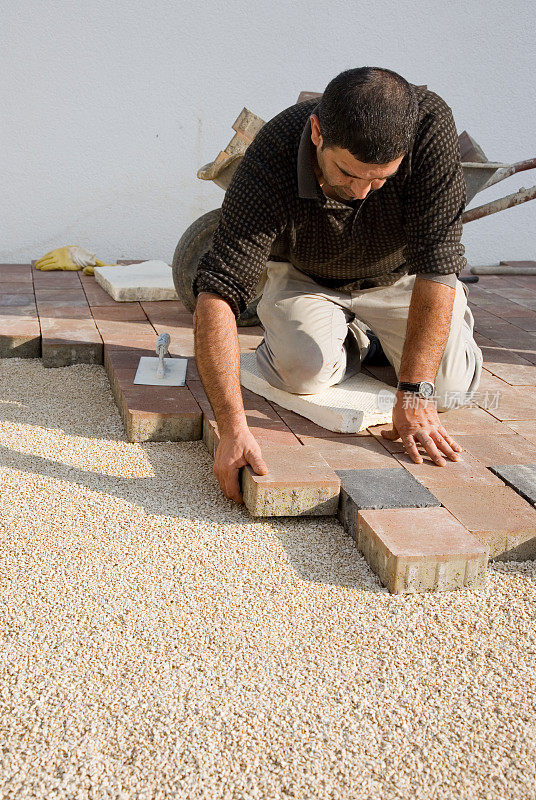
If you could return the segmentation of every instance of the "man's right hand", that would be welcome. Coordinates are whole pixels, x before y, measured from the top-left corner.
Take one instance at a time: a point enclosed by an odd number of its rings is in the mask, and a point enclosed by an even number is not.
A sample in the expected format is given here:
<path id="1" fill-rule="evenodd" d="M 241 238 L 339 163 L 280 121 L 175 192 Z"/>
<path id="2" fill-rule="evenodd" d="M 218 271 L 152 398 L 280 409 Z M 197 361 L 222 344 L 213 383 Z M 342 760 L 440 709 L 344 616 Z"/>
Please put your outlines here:
<path id="1" fill-rule="evenodd" d="M 269 471 L 262 457 L 260 446 L 247 427 L 234 434 L 225 434 L 221 436 L 216 452 L 213 469 L 214 473 L 225 496 L 238 503 L 243 503 L 243 498 L 240 490 L 239 479 L 239 470 L 248 463 L 257 475 L 266 475 Z"/>

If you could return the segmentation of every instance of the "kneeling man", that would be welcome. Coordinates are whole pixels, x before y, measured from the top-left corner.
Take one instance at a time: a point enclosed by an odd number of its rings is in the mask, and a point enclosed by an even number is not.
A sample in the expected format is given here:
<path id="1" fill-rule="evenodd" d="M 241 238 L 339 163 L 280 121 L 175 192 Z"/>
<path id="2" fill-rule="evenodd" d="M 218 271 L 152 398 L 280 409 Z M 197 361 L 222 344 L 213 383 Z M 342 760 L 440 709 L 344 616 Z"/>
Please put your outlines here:
<path id="1" fill-rule="evenodd" d="M 321 98 L 293 105 L 265 124 L 248 148 L 228 188 L 211 250 L 201 259 L 193 287 L 198 301 L 194 318 L 196 357 L 199 372 L 216 417 L 221 438 L 213 468 L 225 496 L 242 503 L 238 480 L 239 469 L 247 463 L 260 475 L 268 472 L 258 444 L 248 428 L 241 397 L 236 319 L 255 297 L 257 284 L 266 270 L 266 282 L 257 311 L 266 333 L 256 352 L 258 366 L 270 385 L 294 393 L 317 393 L 355 374 L 378 347 L 395 369 L 398 382 L 391 429 L 383 432 L 387 439 L 401 438 L 407 452 L 416 463 L 423 462 L 417 446 L 419 442 L 439 467 L 459 459 L 460 445 L 451 438 L 437 416 L 454 402 L 468 401 L 480 383 L 483 355 L 473 339 L 473 316 L 467 304 L 467 288 L 457 277 L 466 263 L 461 237 L 466 194 L 455 125 L 450 107 L 433 91 L 411 84 L 391 70 L 365 67 L 344 71 L 330 82 Z"/>

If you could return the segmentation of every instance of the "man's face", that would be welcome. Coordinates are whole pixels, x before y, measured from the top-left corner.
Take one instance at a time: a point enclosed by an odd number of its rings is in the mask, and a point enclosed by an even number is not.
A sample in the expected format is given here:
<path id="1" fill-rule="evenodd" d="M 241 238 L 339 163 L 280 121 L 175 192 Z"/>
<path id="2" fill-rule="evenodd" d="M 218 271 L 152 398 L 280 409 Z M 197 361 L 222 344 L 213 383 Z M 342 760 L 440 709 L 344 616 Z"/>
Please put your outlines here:
<path id="1" fill-rule="evenodd" d="M 403 155 L 393 161 L 386 164 L 367 164 L 356 159 L 348 150 L 337 147 L 328 147 L 322 151 L 322 139 L 317 115 L 311 115 L 311 138 L 316 150 L 317 163 L 318 167 L 317 176 L 322 188 L 337 195 L 344 201 L 364 199 L 370 191 L 381 188 L 389 178 L 394 176 L 404 157 Z"/>

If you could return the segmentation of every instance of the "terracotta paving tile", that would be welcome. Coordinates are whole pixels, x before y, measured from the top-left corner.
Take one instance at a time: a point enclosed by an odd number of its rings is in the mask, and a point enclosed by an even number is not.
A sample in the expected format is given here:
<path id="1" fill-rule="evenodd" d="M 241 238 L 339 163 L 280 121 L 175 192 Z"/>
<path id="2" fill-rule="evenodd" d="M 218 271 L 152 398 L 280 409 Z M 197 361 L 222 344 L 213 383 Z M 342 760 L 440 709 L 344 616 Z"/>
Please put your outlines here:
<path id="1" fill-rule="evenodd" d="M 406 453 L 400 453 L 393 455 L 398 463 L 403 466 L 418 480 L 431 491 L 440 486 L 461 488 L 476 485 L 488 486 L 490 485 L 503 486 L 504 482 L 491 472 L 476 458 L 467 452 L 461 454 L 462 460 L 455 462 L 448 460 L 443 467 L 437 465 L 425 454 L 423 464 L 415 464 Z M 462 441 L 457 442 L 463 446 L 463 440 L 461 436 Z"/>
<path id="2" fill-rule="evenodd" d="M 42 305 L 48 306 L 52 304 L 56 306 L 82 306 L 87 307 L 88 305 L 84 292 L 80 289 L 49 289 L 35 288 L 35 296 L 38 307 Z"/>
<path id="3" fill-rule="evenodd" d="M 142 355 L 149 356 L 156 356 L 156 335 L 152 336 L 145 334 L 129 339 L 128 345 L 122 341 L 120 337 L 118 341 L 111 339 L 103 343 L 111 350 L 115 350 L 121 352 L 128 352 L 132 350 L 137 350 L 144 351 Z"/>
<path id="4" fill-rule="evenodd" d="M 83 342 L 102 342 L 94 323 L 91 319 L 69 319 L 46 317 L 40 317 L 41 328 L 43 339 L 55 340 L 58 341 L 66 340 L 74 342 L 78 341 Z"/>
<path id="5" fill-rule="evenodd" d="M 494 331 L 490 336 L 493 340 L 522 354 L 526 358 L 532 362 L 533 358 L 536 353 L 536 332 L 521 330 L 518 326 L 511 325 L 509 330 L 502 330 L 498 333 Z"/>
<path id="6" fill-rule="evenodd" d="M 146 316 L 150 319 L 152 323 L 170 324 L 174 326 L 181 326 L 181 325 L 193 327 L 193 315 L 183 305 L 180 300 L 174 300 L 170 301 L 141 301 L 140 303 Z"/>
<path id="7" fill-rule="evenodd" d="M 490 364 L 486 364 L 486 370 L 510 385 L 517 386 L 536 385 L 536 365 L 531 364 L 494 363 Z"/>
<path id="8" fill-rule="evenodd" d="M 40 327 L 37 315 L 4 315 L 0 307 L 0 335 L 6 336 L 30 333 L 40 335 Z"/>
<path id="9" fill-rule="evenodd" d="M 276 444 L 302 448 L 302 443 L 288 427 L 265 399 L 242 387 L 242 395 L 247 423 L 253 435 L 262 448 L 265 444 Z"/>
<path id="10" fill-rule="evenodd" d="M 289 447 L 302 447 L 301 442 L 290 430 L 274 411 L 266 400 L 243 388 L 242 394 L 247 423 L 250 430 L 262 449 L 266 445 L 276 444 Z M 208 433 L 209 441 L 204 441 L 212 455 L 219 439 L 213 412 L 200 381 L 188 380 L 188 385 L 208 420 L 213 423 Z"/>
<path id="11" fill-rule="evenodd" d="M 454 438 L 461 435 L 466 434 L 481 433 L 508 434 L 509 430 L 496 418 L 482 408 L 467 406 L 456 409 L 452 409 L 439 413 L 439 418 L 442 424 L 450 435 Z"/>
<path id="12" fill-rule="evenodd" d="M 0 315 L 3 318 L 25 318 L 27 317 L 38 318 L 37 308 L 35 302 L 24 306 L 2 306 L 0 303 Z"/>
<path id="13" fill-rule="evenodd" d="M 188 441 L 200 439 L 202 434 L 202 412 L 188 386 L 180 387 L 146 386 L 133 383 L 140 357 L 145 354 L 143 350 L 117 350 L 107 345 L 104 350 L 104 364 L 114 396 L 122 417 L 129 441 Z"/>
<path id="14" fill-rule="evenodd" d="M 257 476 L 249 466 L 241 470 L 242 489 L 244 501 L 250 512 L 254 516 L 334 515 L 337 511 L 340 480 L 315 448 L 302 445 L 286 428 L 281 429 L 281 422 L 272 417 L 271 406 L 260 398 L 254 399 L 253 393 L 243 390 L 246 394 L 244 402 L 249 427 L 261 447 L 262 455 L 270 471 L 267 476 Z M 188 385 L 203 411 L 203 441 L 213 458 L 219 441 L 217 426 L 212 409 L 199 381 L 191 381 Z"/>
<path id="15" fill-rule="evenodd" d="M 126 265 L 142 263 L 149 259 L 117 259 L 116 262 L 119 265 Z"/>
<path id="16" fill-rule="evenodd" d="M 518 495 L 510 487 L 486 486 L 464 486 L 458 487 L 435 487 L 434 493 L 444 506 L 469 530 L 484 544 L 490 547 L 490 558 L 499 558 L 503 560 L 523 560 L 536 558 L 536 510 Z"/>
<path id="17" fill-rule="evenodd" d="M 5 281 L 0 284 L 0 303 L 4 295 L 13 295 L 22 294 L 27 295 L 34 294 L 32 282 L 19 281 Z"/>
<path id="18" fill-rule="evenodd" d="M 114 306 L 110 305 L 102 306 L 91 306 L 91 312 L 95 320 L 102 321 L 142 321 L 147 322 L 147 318 L 139 302 L 126 302 L 124 303 L 118 303 Z"/>
<path id="19" fill-rule="evenodd" d="M 334 470 L 357 469 L 368 469 L 391 468 L 396 465 L 396 461 L 390 453 L 371 436 L 348 436 L 342 435 L 337 439 L 323 438 L 301 435 L 298 437 L 304 445 L 310 446 L 317 450 Z"/>
<path id="20" fill-rule="evenodd" d="M 433 494 L 399 464 L 392 468 L 337 470 L 336 473 L 341 481 L 340 495 L 337 516 L 346 531 L 354 538 L 358 527 L 358 513 L 364 509 L 392 509 L 426 507 L 438 507 L 442 504 Z"/>
<path id="21" fill-rule="evenodd" d="M 14 291 L 11 292 L 0 290 L 0 305 L 3 307 L 13 307 L 11 306 L 23 307 L 31 305 L 35 302 L 35 297 L 32 285 L 28 285 L 23 288 L 24 284 L 18 284 L 18 288 Z"/>
<path id="22" fill-rule="evenodd" d="M 59 318 L 69 320 L 87 320 L 94 321 L 88 304 L 72 305 L 57 305 L 51 302 L 45 303 L 39 302 L 39 319 L 50 318 L 48 319 Z"/>
<path id="23" fill-rule="evenodd" d="M 481 332 L 485 332 L 490 329 L 500 331 L 508 331 L 510 328 L 510 323 L 490 312 L 488 308 L 477 306 L 476 308 L 472 308 L 475 330 Z"/>
<path id="24" fill-rule="evenodd" d="M 36 313 L 32 315 L 25 315 L 3 314 L 0 307 L 0 358 L 10 357 L 25 358 L 39 358 L 41 354 L 41 340 L 40 325 Z M 16 307 L 19 311 L 22 307 Z M 10 311 L 15 310 L 11 307 Z"/>
<path id="25" fill-rule="evenodd" d="M 518 421 L 510 420 L 505 423 L 507 427 L 521 436 L 526 440 L 532 443 L 536 444 L 536 422 L 532 420 L 530 421 Z"/>
<path id="26" fill-rule="evenodd" d="M 5 281 L 10 282 L 33 282 L 32 273 L 32 268 L 31 264 L 0 264 L 0 283 Z"/>
<path id="27" fill-rule="evenodd" d="M 41 347 L 43 365 L 47 367 L 67 366 L 76 363 L 102 364 L 103 355 L 102 340 L 93 320 L 90 316 L 84 316 L 84 312 L 89 310 L 82 289 L 46 289 L 36 288 L 37 305 L 40 316 L 42 342 Z M 65 314 L 68 316 L 42 316 L 42 311 L 50 309 L 50 305 L 54 307 L 54 314 Z M 76 316 L 73 312 L 76 308 L 80 309 L 80 315 Z"/>
<path id="28" fill-rule="evenodd" d="M 484 371 L 480 382 L 478 394 L 475 398 L 478 405 L 482 407 L 486 406 L 488 412 L 497 419 L 502 421 L 509 420 L 536 419 L 536 388 L 531 386 L 515 387 L 510 385 L 496 376 Z"/>
<path id="29" fill-rule="evenodd" d="M 489 434 L 479 434 L 458 436 L 457 440 L 464 450 L 473 456 L 486 467 L 498 464 L 519 464 L 536 462 L 536 424 L 531 428 L 534 432 L 534 444 L 509 429 L 511 435 L 496 436 Z M 527 424 L 527 423 L 514 423 L 510 424 Z"/>
<path id="30" fill-rule="evenodd" d="M 210 455 L 214 458 L 215 453 L 219 440 L 219 436 L 214 414 L 203 388 L 201 381 L 195 380 L 186 382 L 203 413 L 202 430 L 202 439 Z"/>
<path id="31" fill-rule="evenodd" d="M 157 415 L 162 414 L 167 415 L 199 413 L 199 407 L 188 386 L 176 387 L 148 386 L 123 382 L 125 374 L 119 371 L 115 373 L 119 382 L 129 410 L 134 411 L 141 411 Z"/>
<path id="32" fill-rule="evenodd" d="M 485 368 L 491 370 L 497 364 L 512 364 L 531 365 L 532 361 L 522 355 L 523 351 L 515 349 L 510 346 L 502 345 L 476 333 L 474 339 L 481 349 L 483 354 Z"/>
<path id="33" fill-rule="evenodd" d="M 182 356 L 188 358 L 187 382 L 195 380 L 196 382 L 201 380 L 198 370 L 196 362 L 195 357 L 187 356 Z M 173 353 L 173 355 L 181 356 L 181 353 Z"/>
<path id="34" fill-rule="evenodd" d="M 108 319 L 98 318 L 95 321 L 104 343 L 109 347 L 122 350 L 135 349 L 143 349 L 148 351 L 147 355 L 156 355 L 156 349 L 157 335 L 150 323 L 146 320 L 136 320 Z"/>
<path id="35" fill-rule="evenodd" d="M 94 320 L 105 343 L 109 344 L 114 343 L 128 345 L 141 336 L 151 337 L 153 343 L 153 349 L 156 345 L 157 335 L 152 326 L 147 320 L 104 319 L 100 317 Z"/>
<path id="36" fill-rule="evenodd" d="M 502 265 L 516 267 L 527 267 L 536 268 L 536 261 L 532 261 L 500 261 L 499 263 Z M 528 277 L 534 279 L 532 276 L 518 276 L 521 277 Z"/>
<path id="37" fill-rule="evenodd" d="M 536 276 L 532 275 L 517 275 L 511 277 L 510 282 L 522 287 L 525 287 L 536 291 Z"/>
<path id="38" fill-rule="evenodd" d="M 407 593 L 475 588 L 485 585 L 488 556 L 487 548 L 472 535 L 444 508 L 413 508 L 409 509 L 385 509 L 359 511 L 355 542 L 371 568 L 391 593 Z"/>
<path id="39" fill-rule="evenodd" d="M 183 336 L 192 337 L 193 342 L 193 327 L 191 315 L 188 315 L 189 319 L 185 318 L 181 313 L 172 316 L 170 315 L 158 315 L 152 312 L 147 317 L 154 326 L 156 330 L 159 326 L 161 329 L 172 328 L 178 334 Z"/>
<path id="40" fill-rule="evenodd" d="M 536 331 L 536 311 L 531 311 L 521 316 L 521 315 L 512 316 L 512 324 L 517 327 L 525 331 L 533 332 Z"/>
<path id="41" fill-rule="evenodd" d="M 73 288 L 80 289 L 81 285 L 79 275 L 79 271 L 71 271 L 55 270 L 45 271 L 33 269 L 33 283 L 36 288 L 51 289 L 63 288 L 64 289 L 69 289 Z"/>
<path id="42" fill-rule="evenodd" d="M 335 473 L 314 449 L 303 446 L 298 448 L 275 445 L 264 445 L 263 456 L 269 470 L 268 474 L 263 476 L 256 475 L 249 465 L 241 470 L 242 493 L 245 505 L 253 516 L 288 516 L 333 515 L 337 510 L 340 487 L 340 482 Z"/>
<path id="43" fill-rule="evenodd" d="M 115 371 L 123 371 L 123 377 L 129 384 L 133 383 L 139 363 L 140 357 L 154 356 L 156 359 L 156 351 L 150 352 L 143 348 L 118 348 L 111 345 L 105 345 L 105 351 L 108 355 L 108 361 L 112 364 Z M 186 378 L 187 382 L 197 379 L 197 372 L 194 361 L 189 358 L 187 369 Z"/>
<path id="44" fill-rule="evenodd" d="M 81 284 L 84 290 L 88 303 L 92 306 L 114 306 L 119 304 L 98 284 L 93 276 L 87 276 L 81 273 L 80 278 Z"/>

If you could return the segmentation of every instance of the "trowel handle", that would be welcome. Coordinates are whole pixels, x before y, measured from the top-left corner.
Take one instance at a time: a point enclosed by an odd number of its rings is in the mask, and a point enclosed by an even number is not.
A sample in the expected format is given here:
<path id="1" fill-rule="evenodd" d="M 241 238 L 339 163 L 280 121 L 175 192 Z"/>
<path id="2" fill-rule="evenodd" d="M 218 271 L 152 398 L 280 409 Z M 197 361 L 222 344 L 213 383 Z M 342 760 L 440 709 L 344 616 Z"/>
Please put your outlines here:
<path id="1" fill-rule="evenodd" d="M 156 344 L 156 352 L 160 357 L 160 355 L 165 356 L 168 352 L 170 341 L 170 335 L 167 333 L 163 333 L 158 336 Z"/>

